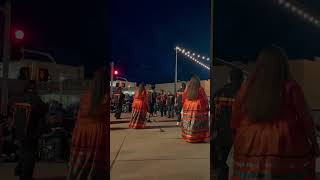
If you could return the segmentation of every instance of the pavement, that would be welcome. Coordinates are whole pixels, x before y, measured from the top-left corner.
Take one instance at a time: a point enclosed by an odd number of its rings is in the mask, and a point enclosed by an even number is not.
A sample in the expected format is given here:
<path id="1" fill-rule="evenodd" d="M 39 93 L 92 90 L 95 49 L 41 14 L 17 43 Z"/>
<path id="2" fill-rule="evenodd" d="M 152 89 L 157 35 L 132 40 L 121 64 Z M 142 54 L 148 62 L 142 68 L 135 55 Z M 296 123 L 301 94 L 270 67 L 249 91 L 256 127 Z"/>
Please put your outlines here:
<path id="1" fill-rule="evenodd" d="M 116 121 L 111 114 L 111 129 L 110 133 L 111 137 L 110 152 L 111 180 L 141 180 L 145 179 L 152 180 L 210 180 L 210 166 L 209 162 L 210 152 L 208 143 L 194 144 L 187 143 L 181 139 L 180 128 L 176 126 L 176 122 L 172 119 L 156 117 L 152 118 L 155 122 L 147 123 L 147 128 L 139 130 L 129 129 L 128 126 L 130 119 L 130 114 L 123 114 L 122 119 Z M 64 180 L 67 172 L 67 163 L 59 163 L 39 162 L 36 166 L 34 177 L 38 180 Z M 18 180 L 18 178 L 13 176 L 14 163 L 0 163 L 0 180 Z M 317 172 L 320 172 L 320 166 L 317 166 Z M 320 165 L 320 158 L 316 164 Z M 320 175 L 317 179 L 320 179 Z"/>
<path id="2" fill-rule="evenodd" d="M 157 122 L 147 123 L 147 128 L 139 130 L 133 129 L 128 129 L 128 123 L 130 119 L 130 114 L 124 114 L 122 120 L 114 120 L 122 123 L 111 124 L 111 142 L 110 147 L 111 173 L 111 180 L 140 180 L 144 179 L 153 180 L 210 180 L 210 146 L 208 143 L 192 144 L 188 143 L 181 139 L 181 132 L 180 128 L 176 126 L 176 121 L 173 119 L 155 117 L 151 119 Z"/>
<path id="3" fill-rule="evenodd" d="M 111 129 L 110 134 L 111 138 L 110 151 L 111 180 L 141 180 L 145 179 L 152 180 L 209 180 L 210 167 L 209 160 L 209 143 L 197 144 L 190 144 L 185 142 L 181 139 L 180 128 L 176 126 L 176 121 L 172 119 L 156 117 L 151 119 L 158 122 L 148 123 L 146 129 L 137 130 L 133 129 L 128 129 L 128 125 L 130 120 L 130 114 L 123 114 L 121 120 L 115 120 L 111 114 Z M 34 178 L 38 180 L 64 180 L 67 172 L 67 163 L 61 163 L 39 162 L 36 166 L 34 174 Z M 16 163 L 0 163 L 0 180 L 18 180 L 18 178 L 13 176 L 13 171 Z"/>

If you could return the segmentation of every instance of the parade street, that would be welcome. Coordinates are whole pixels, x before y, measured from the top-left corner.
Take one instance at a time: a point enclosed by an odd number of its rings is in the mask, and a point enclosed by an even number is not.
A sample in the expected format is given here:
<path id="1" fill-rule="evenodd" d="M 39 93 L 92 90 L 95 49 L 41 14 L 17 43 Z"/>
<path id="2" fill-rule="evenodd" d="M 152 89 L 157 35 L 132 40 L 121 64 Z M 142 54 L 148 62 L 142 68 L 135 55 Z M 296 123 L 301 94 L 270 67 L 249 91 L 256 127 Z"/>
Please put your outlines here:
<path id="1" fill-rule="evenodd" d="M 176 126 L 176 122 L 172 119 L 156 117 L 151 119 L 158 122 L 152 122 L 147 124 L 148 128 L 139 130 L 133 129 L 128 129 L 128 123 L 130 120 L 130 114 L 123 114 L 123 119 L 116 120 L 112 117 L 111 126 L 111 142 L 110 147 L 111 153 L 110 157 L 111 163 L 111 180 L 141 180 L 145 179 L 152 180 L 210 180 L 210 145 L 207 143 L 193 144 L 187 143 L 181 139 L 181 133 L 180 128 Z"/>

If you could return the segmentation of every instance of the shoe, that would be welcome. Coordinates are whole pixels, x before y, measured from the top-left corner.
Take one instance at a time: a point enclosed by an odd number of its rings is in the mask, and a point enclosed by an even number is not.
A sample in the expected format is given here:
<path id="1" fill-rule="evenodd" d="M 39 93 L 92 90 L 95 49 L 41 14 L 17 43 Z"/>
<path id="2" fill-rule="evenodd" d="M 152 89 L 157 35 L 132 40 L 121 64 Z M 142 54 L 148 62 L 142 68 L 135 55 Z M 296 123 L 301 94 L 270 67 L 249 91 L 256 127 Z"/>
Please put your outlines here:
<path id="1" fill-rule="evenodd" d="M 176 125 L 179 126 L 180 126 L 180 122 L 177 122 Z"/>

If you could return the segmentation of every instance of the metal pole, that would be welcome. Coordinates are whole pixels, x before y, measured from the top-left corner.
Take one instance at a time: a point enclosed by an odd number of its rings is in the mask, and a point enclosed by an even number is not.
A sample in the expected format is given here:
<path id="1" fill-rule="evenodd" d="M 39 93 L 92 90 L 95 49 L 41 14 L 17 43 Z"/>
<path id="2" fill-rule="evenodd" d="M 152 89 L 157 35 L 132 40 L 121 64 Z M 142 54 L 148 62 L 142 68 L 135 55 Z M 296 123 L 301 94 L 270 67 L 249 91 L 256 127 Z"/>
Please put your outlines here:
<path id="1" fill-rule="evenodd" d="M 178 69 L 178 56 L 177 52 L 178 54 L 178 50 L 179 49 L 175 48 L 176 55 L 175 66 L 175 77 L 174 90 L 175 96 L 177 92 L 177 86 L 178 72 L 177 73 Z"/>
<path id="2" fill-rule="evenodd" d="M 2 113 L 5 115 L 7 115 L 8 98 L 8 78 L 9 70 L 10 52 L 10 48 L 11 44 L 10 40 L 11 40 L 10 36 L 11 28 L 11 0 L 6 0 L 5 4 L 4 5 L 5 25 L 4 36 L 3 55 L 2 70 L 2 82 L 1 101 Z"/>
<path id="3" fill-rule="evenodd" d="M 63 104 L 63 91 L 64 77 L 62 73 L 60 73 L 60 103 Z"/>
<path id="4" fill-rule="evenodd" d="M 211 49 L 210 57 L 211 55 L 210 72 L 210 111 L 209 115 L 210 119 L 209 121 L 210 125 L 210 130 L 211 138 L 212 138 L 214 119 L 214 108 L 213 110 L 214 104 L 214 99 L 213 95 L 214 91 L 214 81 L 213 83 L 214 77 L 214 72 L 213 68 L 216 62 L 216 57 L 215 48 L 216 50 L 215 43 L 215 0 L 211 0 L 211 42 L 210 47 L 211 45 L 210 51 Z M 214 177 L 214 163 L 217 163 L 211 161 L 210 164 L 210 179 L 216 179 L 216 177 Z M 214 148 L 212 143 L 210 143 L 210 149 Z M 216 154 L 211 153 L 210 157 L 211 156 L 216 156 Z M 210 158 L 213 159 L 215 158 Z"/>
<path id="5" fill-rule="evenodd" d="M 110 95 L 114 94 L 113 93 L 113 78 L 114 80 L 113 76 L 114 66 L 114 62 L 111 62 L 111 74 L 110 78 L 111 76 L 110 81 L 111 81 L 110 90 Z"/>

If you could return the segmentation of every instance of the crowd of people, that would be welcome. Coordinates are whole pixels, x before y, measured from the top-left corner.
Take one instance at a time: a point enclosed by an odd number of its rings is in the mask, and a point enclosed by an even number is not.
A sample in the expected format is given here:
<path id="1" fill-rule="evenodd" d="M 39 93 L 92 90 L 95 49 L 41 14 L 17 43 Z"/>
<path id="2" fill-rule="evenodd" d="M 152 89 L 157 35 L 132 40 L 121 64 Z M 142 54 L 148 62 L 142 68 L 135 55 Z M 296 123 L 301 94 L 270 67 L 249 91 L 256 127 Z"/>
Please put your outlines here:
<path id="1" fill-rule="evenodd" d="M 150 90 L 146 89 L 144 84 L 140 83 L 136 89 L 133 99 L 131 120 L 128 127 L 135 129 L 141 129 L 146 127 L 147 122 L 151 122 L 150 118 L 157 116 L 170 118 L 177 120 L 177 126 L 181 127 L 182 138 L 187 142 L 193 143 L 202 142 L 208 142 L 210 137 L 209 128 L 209 105 L 208 98 L 201 84 L 198 76 L 193 76 L 187 85 L 186 83 L 182 83 L 176 94 L 162 90 L 159 93 L 155 91 L 155 86 L 153 85 Z M 118 87 L 114 97 L 118 99 L 114 102 L 118 102 L 118 113 L 121 112 L 122 97 L 124 96 L 120 88 Z M 120 118 L 119 114 L 115 113 L 116 118 Z"/>
<path id="2" fill-rule="evenodd" d="M 78 108 L 77 104 L 69 106 L 65 108 L 61 104 L 56 101 L 45 103 L 42 101 L 36 90 L 36 84 L 34 81 L 30 81 L 24 91 L 24 94 L 11 98 L 9 108 L 9 112 L 7 116 L 1 116 L 0 121 L 0 158 L 1 162 L 16 162 L 18 163 L 14 171 L 15 175 L 20 177 L 20 179 L 26 180 L 31 179 L 36 160 L 43 160 L 57 162 L 67 162 L 69 157 L 70 148 L 71 134 L 75 121 Z"/>
<path id="3" fill-rule="evenodd" d="M 256 69 L 244 83 L 243 71 L 236 69 L 230 70 L 229 83 L 215 93 L 212 110 L 214 117 L 209 121 L 209 103 L 208 98 L 197 76 L 193 76 L 187 84 L 182 84 L 176 95 L 162 91 L 158 95 L 154 86 L 148 91 L 143 83 L 138 85 L 132 100 L 132 114 L 129 127 L 135 129 L 145 128 L 149 117 L 160 115 L 170 118 L 177 118 L 177 124 L 181 129 L 181 138 L 190 143 L 211 142 L 211 163 L 213 178 L 220 180 L 239 180 L 260 179 L 269 180 L 284 179 L 315 180 L 315 160 L 320 154 L 319 145 L 316 138 L 316 127 L 303 93 L 302 89 L 292 77 L 289 69 L 287 56 L 281 48 L 272 46 L 264 49 L 258 54 Z M 108 157 L 110 152 L 108 130 L 111 97 L 105 78 L 110 69 L 106 68 L 97 71 L 90 87 L 81 99 L 79 107 L 72 107 L 69 113 L 73 117 L 77 115 L 76 121 L 69 122 L 65 120 L 65 111 L 59 103 L 53 103 L 49 106 L 42 101 L 36 91 L 36 84 L 32 80 L 25 89 L 25 93 L 11 101 L 12 112 L 8 117 L 0 117 L 1 136 L 0 149 L 11 160 L 16 158 L 18 162 L 15 173 L 22 180 L 31 180 L 37 156 L 36 152 L 41 139 L 55 147 L 54 160 L 59 161 L 64 158 L 64 154 L 70 155 L 68 176 L 68 180 L 83 179 L 108 179 L 110 170 Z M 118 86 L 115 99 L 116 118 L 121 119 L 123 102 L 126 97 Z M 62 147 L 69 147 L 62 143 L 69 144 L 70 152 L 63 153 Z"/>

